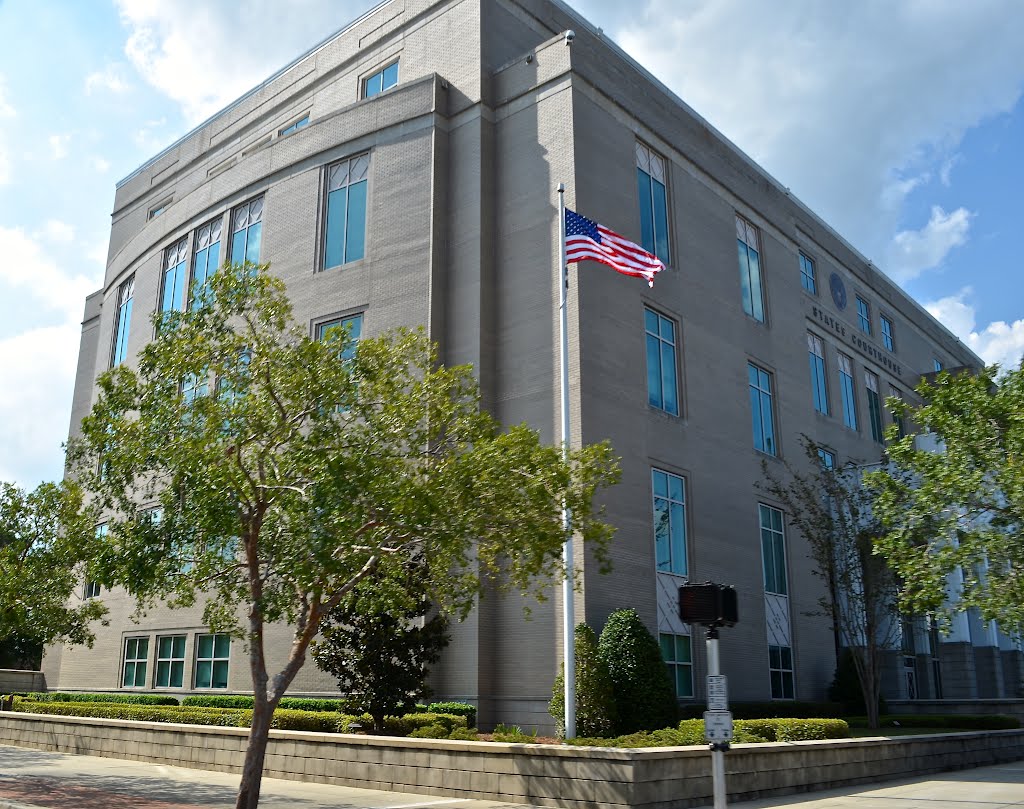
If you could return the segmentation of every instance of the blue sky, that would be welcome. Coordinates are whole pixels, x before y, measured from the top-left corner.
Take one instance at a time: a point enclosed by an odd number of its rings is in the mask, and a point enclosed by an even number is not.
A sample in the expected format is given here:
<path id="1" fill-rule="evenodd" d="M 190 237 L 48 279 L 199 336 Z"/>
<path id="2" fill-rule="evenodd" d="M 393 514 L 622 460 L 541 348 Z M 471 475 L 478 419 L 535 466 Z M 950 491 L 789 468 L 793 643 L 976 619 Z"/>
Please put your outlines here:
<path id="1" fill-rule="evenodd" d="M 1024 6 L 1018 0 L 932 1 L 742 0 L 577 0 L 571 3 L 884 270 L 987 361 L 1017 365 L 1024 350 L 1024 274 L 1018 264 L 1024 180 L 1024 58 Z M 249 0 L 244 4 L 209 0 L 0 0 L 0 358 L 0 479 L 28 485 L 61 476 L 84 297 L 102 284 L 114 183 L 192 127 L 371 5 L 367 0 Z"/>

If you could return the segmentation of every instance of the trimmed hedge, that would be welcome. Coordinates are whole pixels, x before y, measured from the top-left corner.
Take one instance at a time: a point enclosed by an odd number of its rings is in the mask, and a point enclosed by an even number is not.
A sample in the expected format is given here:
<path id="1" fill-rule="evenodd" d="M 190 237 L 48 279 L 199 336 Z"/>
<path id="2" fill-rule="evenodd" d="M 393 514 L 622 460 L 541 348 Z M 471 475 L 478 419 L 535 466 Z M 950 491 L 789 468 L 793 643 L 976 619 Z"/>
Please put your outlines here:
<path id="1" fill-rule="evenodd" d="M 108 693 L 32 692 L 25 696 L 35 701 L 52 703 L 59 702 L 154 705 L 175 706 L 179 705 L 178 699 L 173 696 L 154 694 L 118 693 Z"/>
<path id="2" fill-rule="evenodd" d="M 954 715 L 886 715 L 880 717 L 880 730 L 890 727 L 903 727 L 927 729 L 993 730 L 1014 729 L 1021 727 L 1019 720 L 1011 716 L 994 714 L 990 715 Z M 867 717 L 852 717 L 848 719 L 850 727 L 868 728 Z"/>
<path id="3" fill-rule="evenodd" d="M 799 702 L 775 701 L 773 702 L 748 702 L 730 703 L 729 708 L 735 719 L 796 718 L 843 718 L 845 714 L 842 703 L 836 702 Z M 697 703 L 681 706 L 680 711 L 684 719 L 700 719 L 707 709 L 705 705 Z"/>
<path id="4" fill-rule="evenodd" d="M 468 727 L 476 727 L 477 708 L 472 704 L 460 702 L 435 702 L 425 706 L 417 706 L 418 712 L 446 714 L 466 717 Z"/>
<path id="5" fill-rule="evenodd" d="M 254 707 L 254 698 L 250 695 L 191 695 L 183 698 L 181 704 L 187 706 L 229 708 L 250 709 Z M 346 713 L 349 706 L 346 700 L 338 699 L 322 699 L 283 697 L 279 704 L 279 709 L 285 709 L 318 712 L 325 712 Z"/>
<path id="6" fill-rule="evenodd" d="M 830 718 L 771 718 L 752 720 L 735 720 L 733 743 L 759 743 L 781 741 L 817 740 L 835 738 L 844 738 L 849 735 L 849 727 L 844 720 Z M 681 746 L 705 744 L 703 719 L 689 719 L 681 721 L 677 727 L 630 734 L 609 739 L 579 738 L 567 740 L 568 745 L 594 746 L 626 748 Z"/>

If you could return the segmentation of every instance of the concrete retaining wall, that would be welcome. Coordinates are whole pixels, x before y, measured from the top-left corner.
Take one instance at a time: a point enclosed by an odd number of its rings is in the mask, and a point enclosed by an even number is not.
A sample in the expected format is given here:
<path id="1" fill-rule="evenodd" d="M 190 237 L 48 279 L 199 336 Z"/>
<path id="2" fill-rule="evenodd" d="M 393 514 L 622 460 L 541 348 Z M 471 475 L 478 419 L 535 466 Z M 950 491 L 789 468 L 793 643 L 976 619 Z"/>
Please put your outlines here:
<path id="1" fill-rule="evenodd" d="M 41 671 L 22 670 L 0 669 L 0 694 L 8 694 L 14 692 L 37 692 L 46 690 L 45 677 Z"/>
<path id="2" fill-rule="evenodd" d="M 266 776 L 453 797 L 466 797 L 582 809 L 635 806 L 641 809 L 682 809 L 711 803 L 710 755 L 704 747 L 626 750 L 375 737 L 272 731 L 266 762 Z M 732 799 L 748 799 L 1024 759 L 1024 730 L 1014 730 L 868 740 L 840 740 L 736 746 L 726 757 L 728 785 Z M 248 730 L 0 712 L 0 744 L 87 755 L 107 756 L 203 769 L 240 772 Z"/>
<path id="3" fill-rule="evenodd" d="M 1024 699 L 1007 699 L 980 699 L 958 700 L 951 699 L 935 700 L 888 700 L 887 704 L 890 714 L 933 715 L 978 715 L 1001 714 L 1017 718 L 1024 724 Z"/>

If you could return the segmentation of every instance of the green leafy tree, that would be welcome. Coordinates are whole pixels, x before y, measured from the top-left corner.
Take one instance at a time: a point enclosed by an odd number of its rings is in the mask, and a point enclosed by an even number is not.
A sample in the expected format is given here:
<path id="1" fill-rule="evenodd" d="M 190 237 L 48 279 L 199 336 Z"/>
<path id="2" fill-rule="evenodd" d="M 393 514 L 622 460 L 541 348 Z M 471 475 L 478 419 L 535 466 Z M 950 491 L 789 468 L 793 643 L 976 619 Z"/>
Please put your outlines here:
<path id="1" fill-rule="evenodd" d="M 52 643 L 93 644 L 92 624 L 106 615 L 107 609 L 100 599 L 81 599 L 87 565 L 97 547 L 96 528 L 92 512 L 84 505 L 81 491 L 72 483 L 45 483 L 29 493 L 9 483 L 0 484 L 0 644 L 8 653 L 23 659 L 44 645 Z"/>
<path id="2" fill-rule="evenodd" d="M 430 666 L 436 663 L 449 640 L 447 619 L 439 614 L 429 615 L 434 609 L 421 583 L 427 579 L 425 565 L 411 563 L 395 572 L 403 580 L 383 585 L 378 575 L 367 578 L 345 596 L 331 612 L 321 631 L 322 639 L 312 645 L 312 655 L 318 667 L 337 678 L 340 691 L 345 694 L 355 710 L 369 713 L 373 719 L 375 733 L 383 733 L 385 716 L 395 713 L 401 705 L 412 703 L 428 694 L 425 682 Z"/>
<path id="3" fill-rule="evenodd" d="M 875 553 L 874 544 L 883 531 L 873 512 L 874 494 L 862 483 L 863 470 L 855 465 L 828 469 L 822 464 L 818 444 L 804 436 L 806 462 L 800 470 L 787 462 L 783 463 L 784 474 L 778 474 L 766 464 L 761 464 L 766 478 L 760 487 L 783 505 L 791 525 L 805 538 L 813 564 L 813 572 L 826 584 L 826 591 L 819 601 L 820 612 L 831 620 L 840 645 L 848 652 L 858 680 L 870 727 L 878 728 L 882 676 L 887 656 L 898 646 L 901 638 L 900 590 L 899 581 L 885 559 Z"/>
<path id="4" fill-rule="evenodd" d="M 997 377 L 997 367 L 978 372 L 942 373 L 915 388 L 924 404 L 917 408 L 893 398 L 887 404 L 906 422 L 923 426 L 900 439 L 894 429 L 889 432 L 892 470 L 879 470 L 868 478 L 877 492 L 876 513 L 886 529 L 876 545 L 905 582 L 904 601 L 912 611 L 948 617 L 949 609 L 977 608 L 984 619 L 998 621 L 1005 632 L 1019 633 L 1024 627 L 1024 371 L 1024 365 Z M 947 591 L 947 576 L 959 569 L 963 576 L 963 588 Z"/>
<path id="5" fill-rule="evenodd" d="M 572 508 L 578 532 L 602 560 L 612 531 L 592 504 L 597 490 L 617 479 L 617 465 L 606 443 L 583 448 L 564 460 L 559 448 L 542 445 L 536 432 L 523 424 L 503 430 L 479 405 L 478 389 L 469 366 L 439 367 L 435 348 L 421 331 L 404 330 L 354 343 L 344 328 L 331 329 L 321 341 L 293 323 L 283 284 L 259 266 L 222 267 L 211 281 L 202 305 L 156 318 L 157 337 L 140 352 L 135 366 L 125 363 L 98 377 L 96 401 L 68 452 L 78 474 L 108 519 L 109 537 L 98 563 L 106 581 L 124 586 L 144 609 L 161 599 L 173 606 L 204 600 L 204 619 L 214 631 L 228 631 L 245 642 L 256 703 L 236 806 L 256 807 L 272 713 L 302 665 L 324 619 L 363 580 L 377 573 L 383 586 L 400 590 L 399 577 L 387 573 L 415 558 L 431 571 L 424 587 L 440 610 L 455 617 L 465 615 L 484 585 L 541 594 L 549 579 L 562 573 L 562 501 Z M 277 673 L 268 672 L 263 632 L 269 622 L 287 622 L 295 629 L 287 660 Z"/>
<path id="6" fill-rule="evenodd" d="M 575 626 L 574 644 L 575 652 L 576 734 L 581 737 L 608 737 L 614 734 L 616 715 L 616 705 L 611 676 L 607 665 L 600 654 L 597 636 L 585 622 Z M 554 682 L 552 699 L 549 705 L 549 712 L 556 721 L 558 736 L 565 736 L 565 687 L 563 663 Z"/>
<path id="7" fill-rule="evenodd" d="M 617 733 L 624 734 L 642 730 L 656 730 L 674 725 L 679 710 L 671 677 L 662 656 L 658 642 L 647 629 L 634 609 L 623 609 L 613 612 L 608 618 L 600 636 L 599 652 L 609 670 L 616 703 Z"/>

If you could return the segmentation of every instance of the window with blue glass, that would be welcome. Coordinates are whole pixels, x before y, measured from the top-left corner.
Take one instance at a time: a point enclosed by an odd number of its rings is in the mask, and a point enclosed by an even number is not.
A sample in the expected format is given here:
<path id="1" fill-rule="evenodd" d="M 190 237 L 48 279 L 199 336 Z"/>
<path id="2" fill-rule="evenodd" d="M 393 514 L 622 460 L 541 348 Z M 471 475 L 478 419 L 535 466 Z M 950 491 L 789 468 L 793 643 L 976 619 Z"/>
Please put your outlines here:
<path id="1" fill-rule="evenodd" d="M 879 390 L 879 381 L 877 375 L 865 370 L 865 385 L 867 394 L 869 423 L 873 440 L 882 444 L 884 438 L 881 410 L 881 402 Z"/>
<path id="2" fill-rule="evenodd" d="M 788 583 L 786 565 L 785 542 L 782 511 L 764 504 L 759 504 L 759 516 L 763 559 L 764 589 L 766 593 L 788 595 Z"/>
<path id="3" fill-rule="evenodd" d="M 880 315 L 881 334 L 883 343 L 886 349 L 893 353 L 894 350 L 893 324 L 885 315 Z"/>
<path id="4" fill-rule="evenodd" d="M 679 403 L 677 373 L 677 348 L 675 322 L 650 309 L 645 307 L 645 330 L 649 403 L 650 405 L 673 415 L 679 415 Z"/>
<path id="5" fill-rule="evenodd" d="M 182 396 L 186 403 L 194 402 L 199 397 L 207 395 L 209 391 L 209 380 L 207 375 L 203 375 L 189 374 L 183 381 L 181 386 Z"/>
<path id="6" fill-rule="evenodd" d="M 872 335 L 870 309 L 869 305 L 862 297 L 856 296 L 856 303 L 858 326 L 865 334 Z"/>
<path id="7" fill-rule="evenodd" d="M 220 264 L 220 251 L 222 220 L 218 218 L 202 226 L 196 231 L 191 285 L 192 307 L 197 308 L 206 302 L 207 288 L 210 279 Z"/>
<path id="8" fill-rule="evenodd" d="M 667 200 L 667 164 L 664 158 L 643 144 L 637 143 L 635 148 L 637 167 L 638 191 L 641 225 L 641 246 L 650 253 L 655 254 L 667 267 L 670 258 L 669 251 Z"/>
<path id="9" fill-rule="evenodd" d="M 308 113 L 302 117 L 277 132 L 280 138 L 291 134 L 309 125 L 310 117 Z"/>
<path id="10" fill-rule="evenodd" d="M 187 267 L 187 249 L 188 241 L 186 236 L 165 250 L 164 257 L 160 303 L 160 312 L 181 311 L 184 307 L 186 289 Z"/>
<path id="11" fill-rule="evenodd" d="M 693 682 L 691 640 L 689 636 L 660 633 L 659 638 L 662 656 L 673 681 L 677 698 L 690 698 L 694 697 Z"/>
<path id="12" fill-rule="evenodd" d="M 760 322 L 765 322 L 765 313 L 762 278 L 760 262 L 758 232 L 754 226 L 738 215 L 736 221 L 737 244 L 743 306 L 745 313 Z"/>
<path id="13" fill-rule="evenodd" d="M 842 403 L 844 425 L 853 430 L 858 430 L 858 424 L 852 362 L 851 358 L 843 354 L 839 354 L 838 361 L 840 388 Z"/>
<path id="14" fill-rule="evenodd" d="M 812 391 L 815 410 L 827 416 L 830 411 L 829 406 L 825 367 L 824 350 L 822 340 L 818 337 L 809 333 L 807 337 Z"/>
<path id="15" fill-rule="evenodd" d="M 770 455 L 777 455 L 777 450 L 774 431 L 773 399 L 771 373 L 749 362 L 748 369 L 749 392 L 751 407 L 754 444 L 755 449 Z"/>
<path id="16" fill-rule="evenodd" d="M 933 371 L 936 373 L 943 371 L 943 363 L 938 359 L 933 359 Z"/>
<path id="17" fill-rule="evenodd" d="M 399 63 L 396 59 L 396 61 L 363 80 L 362 89 L 363 98 L 369 98 L 374 96 L 397 85 L 398 81 L 398 75 Z"/>
<path id="18" fill-rule="evenodd" d="M 835 467 L 835 454 L 829 450 L 819 447 L 817 452 L 821 466 L 824 470 L 833 470 Z"/>
<path id="19" fill-rule="evenodd" d="M 134 274 L 119 286 L 118 290 L 117 307 L 115 318 L 114 338 L 112 348 L 111 365 L 115 366 L 126 360 L 127 354 L 134 287 Z"/>
<path id="20" fill-rule="evenodd" d="M 324 322 L 317 325 L 316 330 L 316 339 L 321 341 L 327 338 L 331 332 L 335 330 L 347 332 L 348 339 L 341 353 L 342 360 L 350 360 L 355 354 L 357 342 L 361 335 L 361 331 L 363 315 L 361 313 Z"/>
<path id="21" fill-rule="evenodd" d="M 685 501 L 685 482 L 682 477 L 656 468 L 652 470 L 653 508 L 656 561 L 656 569 L 660 572 L 687 575 L 687 567 Z"/>
<path id="22" fill-rule="evenodd" d="M 801 283 L 804 290 L 812 294 L 817 294 L 817 286 L 815 265 L 813 260 L 801 252 L 799 255 L 799 260 Z"/>
<path id="23" fill-rule="evenodd" d="M 324 270 L 364 258 L 365 253 L 368 171 L 370 159 L 367 153 L 329 166 L 327 170 L 327 190 L 324 245 Z"/>
<path id="24" fill-rule="evenodd" d="M 230 260 L 237 264 L 247 262 L 258 264 L 260 260 L 260 254 L 262 230 L 262 216 L 265 199 L 261 196 L 234 209 L 231 220 L 231 247 Z"/>

